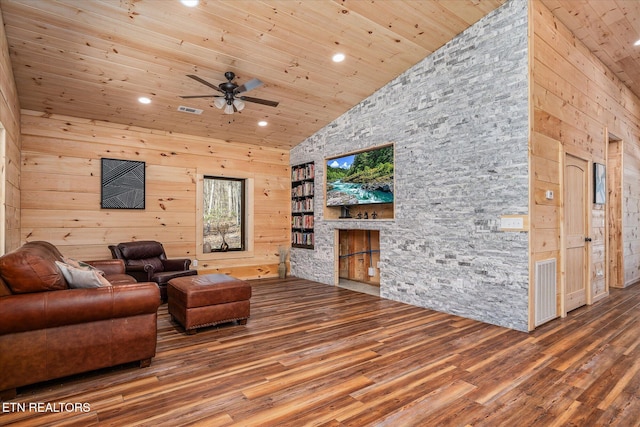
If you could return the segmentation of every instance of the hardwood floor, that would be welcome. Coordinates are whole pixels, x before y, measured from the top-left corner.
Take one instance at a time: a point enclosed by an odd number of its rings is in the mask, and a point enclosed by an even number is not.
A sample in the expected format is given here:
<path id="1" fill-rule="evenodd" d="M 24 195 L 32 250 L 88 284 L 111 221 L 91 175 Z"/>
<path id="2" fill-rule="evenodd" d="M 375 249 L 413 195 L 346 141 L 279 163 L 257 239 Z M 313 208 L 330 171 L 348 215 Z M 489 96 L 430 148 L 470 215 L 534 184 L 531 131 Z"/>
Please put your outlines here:
<path id="1" fill-rule="evenodd" d="M 88 403 L 87 412 L 54 412 L 20 411 L 0 413 L 0 425 L 34 425 L 265 426 L 545 426 L 640 426 L 640 285 L 616 291 L 605 301 L 577 310 L 567 318 L 553 321 L 528 334 L 291 277 L 284 281 L 272 279 L 253 281 L 252 315 L 246 327 L 233 324 L 200 330 L 196 335 L 185 335 L 180 327 L 170 321 L 165 303 L 159 309 L 158 353 L 148 369 L 128 365 L 23 388 L 11 404 L 48 403 Z"/>

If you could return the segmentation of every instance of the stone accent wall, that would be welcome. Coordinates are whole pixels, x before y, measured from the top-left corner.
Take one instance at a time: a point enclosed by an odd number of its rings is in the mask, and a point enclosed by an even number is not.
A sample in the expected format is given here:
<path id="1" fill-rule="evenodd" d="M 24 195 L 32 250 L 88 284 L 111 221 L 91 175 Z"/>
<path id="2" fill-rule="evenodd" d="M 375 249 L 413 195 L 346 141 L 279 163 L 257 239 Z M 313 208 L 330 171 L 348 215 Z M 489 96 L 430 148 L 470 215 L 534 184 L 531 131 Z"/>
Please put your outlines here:
<path id="1" fill-rule="evenodd" d="M 528 213 L 528 75 L 527 0 L 511 0 L 291 151 L 290 164 L 316 161 L 315 250 L 292 249 L 291 270 L 293 275 L 333 285 L 334 281 L 334 229 L 379 229 L 381 250 L 381 297 L 430 308 L 523 331 L 528 330 L 528 232 L 499 232 L 500 215 Z M 395 143 L 395 219 L 387 221 L 347 220 L 324 220 L 324 158 L 389 143 Z"/>

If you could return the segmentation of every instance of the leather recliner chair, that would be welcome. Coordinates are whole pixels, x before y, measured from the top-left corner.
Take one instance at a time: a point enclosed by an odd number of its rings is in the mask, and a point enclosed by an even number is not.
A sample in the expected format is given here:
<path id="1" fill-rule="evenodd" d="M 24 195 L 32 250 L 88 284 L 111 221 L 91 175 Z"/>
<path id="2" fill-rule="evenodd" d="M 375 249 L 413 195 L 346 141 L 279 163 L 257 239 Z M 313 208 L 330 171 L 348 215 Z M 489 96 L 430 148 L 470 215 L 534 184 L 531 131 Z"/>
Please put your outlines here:
<path id="1" fill-rule="evenodd" d="M 115 245 L 110 245 L 109 248 L 114 259 L 120 259 L 124 261 L 125 265 L 126 273 L 134 277 L 139 281 L 149 281 L 157 283 L 159 287 L 162 301 L 167 301 L 167 282 L 173 278 L 193 275 L 197 275 L 197 271 L 189 269 L 191 262 L 189 258 L 179 259 L 167 259 L 165 251 L 162 244 L 156 241 L 136 241 L 134 242 L 126 242 Z"/>

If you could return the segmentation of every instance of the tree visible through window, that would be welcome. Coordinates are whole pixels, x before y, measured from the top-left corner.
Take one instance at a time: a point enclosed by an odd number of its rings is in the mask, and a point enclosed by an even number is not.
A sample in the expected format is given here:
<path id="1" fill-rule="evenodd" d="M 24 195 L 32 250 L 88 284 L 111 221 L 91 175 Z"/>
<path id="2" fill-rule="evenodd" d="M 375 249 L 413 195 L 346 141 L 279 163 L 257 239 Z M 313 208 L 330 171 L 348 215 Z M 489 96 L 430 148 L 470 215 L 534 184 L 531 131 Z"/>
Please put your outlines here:
<path id="1" fill-rule="evenodd" d="M 203 252 L 236 251 L 245 250 L 245 179 L 239 179 L 205 176 L 203 186 Z"/>

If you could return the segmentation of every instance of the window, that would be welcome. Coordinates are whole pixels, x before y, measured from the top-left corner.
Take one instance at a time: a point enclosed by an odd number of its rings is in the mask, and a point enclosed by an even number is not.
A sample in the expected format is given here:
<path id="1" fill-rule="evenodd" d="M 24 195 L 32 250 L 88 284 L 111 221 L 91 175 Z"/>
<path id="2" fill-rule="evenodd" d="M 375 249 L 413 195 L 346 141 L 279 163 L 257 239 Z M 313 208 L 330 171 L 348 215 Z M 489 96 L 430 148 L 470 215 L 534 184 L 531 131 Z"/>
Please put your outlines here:
<path id="1" fill-rule="evenodd" d="M 244 251 L 246 247 L 246 214 L 245 202 L 246 180 L 242 179 L 210 176 L 204 176 L 202 195 L 203 253 L 237 251 Z"/>
<path id="2" fill-rule="evenodd" d="M 4 255 L 5 251 L 5 242 L 6 216 L 5 212 L 6 198 L 6 182 L 7 178 L 6 173 L 6 141 L 5 136 L 6 132 L 1 122 L 0 125 L 0 160 L 1 164 L 0 171 L 0 197 L 1 201 L 0 206 L 0 255 Z"/>

